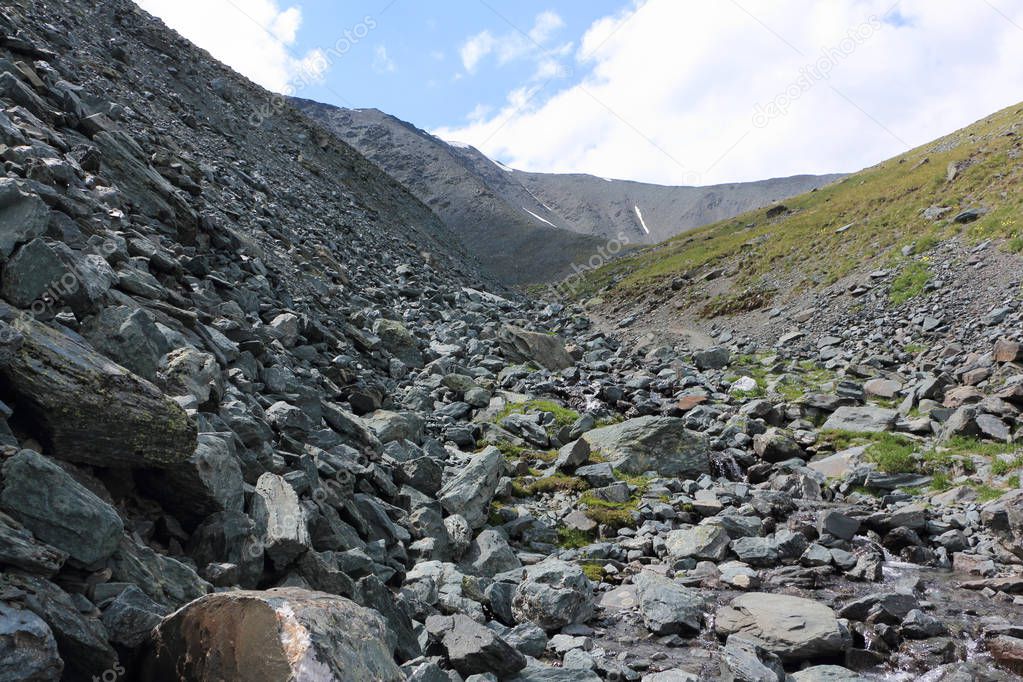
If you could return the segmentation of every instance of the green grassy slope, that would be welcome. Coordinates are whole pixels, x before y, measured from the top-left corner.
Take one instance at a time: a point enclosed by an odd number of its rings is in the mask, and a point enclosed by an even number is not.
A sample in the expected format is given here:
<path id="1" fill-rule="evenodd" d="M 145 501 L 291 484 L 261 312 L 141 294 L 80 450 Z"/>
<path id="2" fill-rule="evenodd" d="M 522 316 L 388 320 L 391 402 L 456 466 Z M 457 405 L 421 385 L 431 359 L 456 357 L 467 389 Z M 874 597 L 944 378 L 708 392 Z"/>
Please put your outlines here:
<path id="1" fill-rule="evenodd" d="M 785 297 L 787 292 L 828 285 L 864 266 L 892 265 L 905 245 L 914 245 L 914 257 L 926 262 L 926 252 L 936 244 L 955 235 L 977 242 L 988 238 L 1003 240 L 1002 248 L 1023 252 L 1023 103 L 1006 109 L 955 133 L 850 176 L 827 187 L 786 201 L 789 212 L 769 219 L 763 209 L 685 233 L 656 247 L 646 248 L 590 273 L 577 290 L 584 299 L 600 292 L 623 298 L 640 297 L 646 292 L 661 288 L 680 275 L 698 275 L 719 266 L 728 269 L 734 300 L 725 295 L 705 306 L 704 314 L 710 316 L 735 311 L 732 303 L 751 309 Z M 986 211 L 980 219 L 963 225 L 952 221 L 956 215 L 969 207 Z M 949 207 L 948 213 L 936 220 L 922 214 L 930 206 Z"/>

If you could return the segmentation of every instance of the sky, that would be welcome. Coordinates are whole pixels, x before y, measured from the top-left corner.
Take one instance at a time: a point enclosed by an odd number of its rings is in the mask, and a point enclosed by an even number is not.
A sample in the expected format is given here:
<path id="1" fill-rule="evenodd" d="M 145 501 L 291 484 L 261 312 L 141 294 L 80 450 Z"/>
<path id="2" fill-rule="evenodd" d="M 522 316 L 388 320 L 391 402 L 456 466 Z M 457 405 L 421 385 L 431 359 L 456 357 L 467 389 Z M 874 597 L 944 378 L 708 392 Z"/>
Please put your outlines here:
<path id="1" fill-rule="evenodd" d="M 386 0 L 136 0 L 143 7 L 230 66 L 270 90 L 352 108 L 379 108 L 448 140 L 472 144 L 492 158 L 516 169 L 544 172 L 575 172 L 664 184 L 716 184 L 799 174 L 855 171 L 935 139 L 1023 99 L 1023 0 L 617 0 L 465 0 L 441 2 Z"/>

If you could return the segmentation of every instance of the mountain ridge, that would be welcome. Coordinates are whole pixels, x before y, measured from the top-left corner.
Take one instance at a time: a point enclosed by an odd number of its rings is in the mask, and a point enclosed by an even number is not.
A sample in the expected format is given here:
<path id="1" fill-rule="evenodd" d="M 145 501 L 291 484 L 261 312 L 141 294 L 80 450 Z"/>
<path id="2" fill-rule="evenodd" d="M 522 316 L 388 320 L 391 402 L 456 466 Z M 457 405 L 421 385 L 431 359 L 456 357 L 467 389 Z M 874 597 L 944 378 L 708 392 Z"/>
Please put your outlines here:
<path id="1" fill-rule="evenodd" d="M 302 99 L 293 99 L 298 108 L 325 125 L 398 180 L 438 214 L 451 229 L 463 237 L 468 249 L 491 271 L 519 285 L 560 279 L 573 272 L 571 266 L 588 262 L 593 253 L 612 239 L 632 245 L 653 243 L 692 228 L 828 184 L 842 175 L 795 176 L 748 183 L 733 183 L 703 187 L 677 187 L 621 180 L 608 180 L 589 175 L 531 173 L 508 168 L 469 145 L 448 142 L 403 120 L 376 109 L 347 109 Z"/>

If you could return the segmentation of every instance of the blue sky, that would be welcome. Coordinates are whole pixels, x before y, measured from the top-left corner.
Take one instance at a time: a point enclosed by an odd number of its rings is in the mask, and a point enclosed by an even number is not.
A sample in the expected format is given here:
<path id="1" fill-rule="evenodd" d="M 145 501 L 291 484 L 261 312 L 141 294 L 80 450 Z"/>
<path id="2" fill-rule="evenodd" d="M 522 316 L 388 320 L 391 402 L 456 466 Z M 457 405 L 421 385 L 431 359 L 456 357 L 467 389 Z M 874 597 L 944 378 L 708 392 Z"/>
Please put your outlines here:
<path id="1" fill-rule="evenodd" d="M 468 143 L 508 166 L 530 171 L 573 172 L 667 184 L 712 184 L 800 174 L 854 171 L 907 151 L 1023 100 L 1023 0 L 723 0 L 715 3 L 693 0 L 465 0 L 433 3 L 399 0 L 135 0 L 222 61 L 268 89 L 348 107 L 376 107 L 447 139 Z"/>
<path id="2" fill-rule="evenodd" d="M 375 25 L 362 39 L 352 40 L 351 49 L 333 62 L 324 83 L 302 88 L 296 95 L 341 106 L 378 108 L 428 129 L 459 124 L 479 105 L 500 106 L 509 91 L 531 80 L 536 71 L 536 54 L 544 51 L 526 36 L 535 25 L 537 17 L 552 10 L 549 0 L 490 0 L 484 2 L 415 2 L 411 0 L 363 0 L 344 2 L 313 0 L 302 3 L 303 25 L 292 51 L 300 55 L 317 48 L 327 50 L 345 39 L 345 29 L 354 39 L 356 28 L 369 17 Z M 573 46 L 596 19 L 622 9 L 622 0 L 591 0 L 560 4 L 555 11 L 563 25 L 552 29 L 542 45 L 548 52 L 569 44 Z M 483 56 L 473 73 L 466 72 L 459 51 L 469 39 L 485 31 L 499 40 L 522 40 L 524 53 L 501 63 L 499 54 Z M 568 74 L 555 80 L 551 88 L 579 79 Z"/>

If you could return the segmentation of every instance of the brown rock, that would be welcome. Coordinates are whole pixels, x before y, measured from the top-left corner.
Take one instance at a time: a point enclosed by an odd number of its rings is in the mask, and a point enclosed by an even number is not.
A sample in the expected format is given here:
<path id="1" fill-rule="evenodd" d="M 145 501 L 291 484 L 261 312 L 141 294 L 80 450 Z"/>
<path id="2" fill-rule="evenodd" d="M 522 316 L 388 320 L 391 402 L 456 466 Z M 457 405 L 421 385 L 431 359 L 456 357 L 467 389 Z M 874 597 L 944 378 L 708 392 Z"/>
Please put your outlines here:
<path id="1" fill-rule="evenodd" d="M 993 357 L 996 362 L 1004 363 L 1020 361 L 1023 357 L 1023 348 L 1020 343 L 1004 339 L 1001 339 L 995 342 L 993 352 Z"/>
<path id="2" fill-rule="evenodd" d="M 987 645 L 990 652 L 999 665 L 1017 674 L 1023 674 L 1023 640 L 1013 637 L 1002 635 L 995 637 L 988 641 Z"/>
<path id="3" fill-rule="evenodd" d="M 294 588 L 277 588 L 265 591 L 240 591 L 207 595 L 187 605 L 164 620 L 154 631 L 154 644 L 147 661 L 142 679 L 165 682 L 212 680 L 250 680 L 262 682 L 299 682 L 357 680 L 396 682 L 405 678 L 393 660 L 394 637 L 378 614 L 340 596 Z"/>

